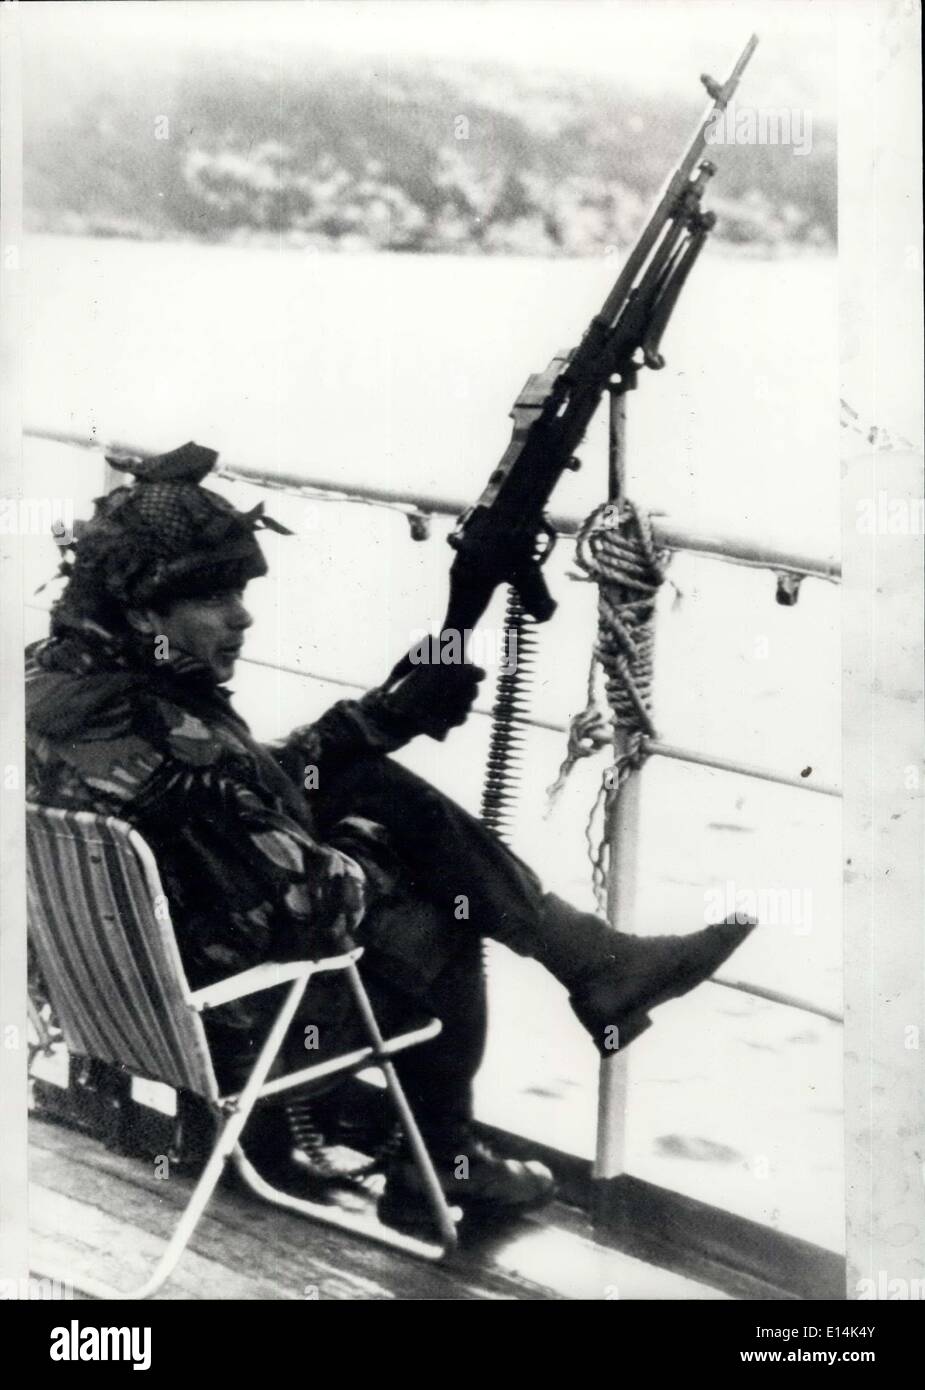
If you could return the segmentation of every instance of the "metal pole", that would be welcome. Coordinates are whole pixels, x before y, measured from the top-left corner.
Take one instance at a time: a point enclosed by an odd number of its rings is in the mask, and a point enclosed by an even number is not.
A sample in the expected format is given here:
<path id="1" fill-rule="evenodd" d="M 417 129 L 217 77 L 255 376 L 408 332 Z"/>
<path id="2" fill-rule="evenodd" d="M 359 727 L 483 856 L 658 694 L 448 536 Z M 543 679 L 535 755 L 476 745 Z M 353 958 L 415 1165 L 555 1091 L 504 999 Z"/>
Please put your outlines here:
<path id="1" fill-rule="evenodd" d="M 633 920 L 635 908 L 639 801 L 639 771 L 633 767 L 611 797 L 604 831 L 609 845 L 607 899 L 607 920 L 614 930 L 626 930 Z M 629 1077 L 627 1061 L 619 1049 L 619 1038 L 617 1034 L 617 1049 L 600 1061 L 596 1153 L 593 1175 L 596 1183 L 619 1177 L 625 1169 L 625 1135 Z M 608 470 L 610 498 L 619 504 L 624 498 L 626 475 L 626 393 L 635 386 L 635 372 L 610 389 Z M 619 765 L 627 750 L 627 732 L 618 728 L 614 741 L 615 763 Z M 603 1209 L 604 1188 L 597 1186 L 595 1204 L 600 1214 Z"/>
<path id="2" fill-rule="evenodd" d="M 605 830 L 609 843 L 607 902 L 608 923 L 616 930 L 628 928 L 634 918 L 637 880 L 640 773 L 634 767 L 613 796 Z M 625 1134 L 629 1078 L 627 1057 L 620 1051 L 619 1047 L 601 1060 L 599 1076 L 597 1139 L 593 1178 L 600 1180 L 616 1178 L 625 1171 Z M 626 735 L 621 730 L 615 740 L 615 755 L 619 759 L 625 751 Z"/>
<path id="3" fill-rule="evenodd" d="M 631 388 L 622 389 L 612 386 L 609 392 L 608 476 L 608 498 L 619 503 L 625 495 L 626 390 Z"/>

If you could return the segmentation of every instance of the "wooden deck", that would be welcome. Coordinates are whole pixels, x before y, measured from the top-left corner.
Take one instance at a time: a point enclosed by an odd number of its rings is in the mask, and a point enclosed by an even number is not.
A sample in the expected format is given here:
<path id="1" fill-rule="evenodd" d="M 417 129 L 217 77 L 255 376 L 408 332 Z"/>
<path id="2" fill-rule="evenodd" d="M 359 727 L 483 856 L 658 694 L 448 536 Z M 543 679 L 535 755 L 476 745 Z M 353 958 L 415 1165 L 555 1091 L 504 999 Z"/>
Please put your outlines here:
<path id="1" fill-rule="evenodd" d="M 449 1266 L 428 1264 L 265 1205 L 234 1190 L 218 1190 L 177 1269 L 158 1297 L 175 1300 L 485 1300 L 724 1299 L 723 1292 L 594 1242 L 583 1214 L 559 1204 L 462 1250 Z M 158 1180 L 148 1164 L 110 1152 L 99 1141 L 35 1117 L 30 1124 L 30 1226 L 35 1264 L 51 1263 L 128 1289 L 142 1282 L 192 1190 L 192 1179 L 178 1176 Z"/>

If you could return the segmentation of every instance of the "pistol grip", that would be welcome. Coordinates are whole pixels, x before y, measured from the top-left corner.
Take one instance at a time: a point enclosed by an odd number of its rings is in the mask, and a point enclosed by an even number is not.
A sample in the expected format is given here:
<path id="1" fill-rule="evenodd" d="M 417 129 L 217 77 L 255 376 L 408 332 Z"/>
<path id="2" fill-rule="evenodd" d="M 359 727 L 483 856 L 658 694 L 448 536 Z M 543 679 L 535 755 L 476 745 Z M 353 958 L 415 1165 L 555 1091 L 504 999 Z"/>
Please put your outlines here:
<path id="1" fill-rule="evenodd" d="M 533 616 L 538 623 L 546 622 L 551 618 L 557 607 L 557 603 L 552 597 L 539 564 L 534 562 L 516 576 L 513 582 L 526 612 Z"/>

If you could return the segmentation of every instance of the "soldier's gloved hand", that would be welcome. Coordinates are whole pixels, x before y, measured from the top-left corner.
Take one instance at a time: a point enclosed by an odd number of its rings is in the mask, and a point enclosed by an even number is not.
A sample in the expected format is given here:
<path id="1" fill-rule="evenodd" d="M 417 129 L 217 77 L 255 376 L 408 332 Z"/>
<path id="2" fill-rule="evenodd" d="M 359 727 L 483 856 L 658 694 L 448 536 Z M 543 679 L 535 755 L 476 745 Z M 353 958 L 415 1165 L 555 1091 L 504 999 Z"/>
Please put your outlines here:
<path id="1" fill-rule="evenodd" d="M 413 665 L 409 673 L 394 685 L 377 693 L 381 707 L 413 736 L 422 732 L 440 742 L 445 738 L 450 729 L 464 723 L 477 696 L 479 683 L 485 678 L 486 671 L 470 662 L 451 663 L 425 663 Z"/>

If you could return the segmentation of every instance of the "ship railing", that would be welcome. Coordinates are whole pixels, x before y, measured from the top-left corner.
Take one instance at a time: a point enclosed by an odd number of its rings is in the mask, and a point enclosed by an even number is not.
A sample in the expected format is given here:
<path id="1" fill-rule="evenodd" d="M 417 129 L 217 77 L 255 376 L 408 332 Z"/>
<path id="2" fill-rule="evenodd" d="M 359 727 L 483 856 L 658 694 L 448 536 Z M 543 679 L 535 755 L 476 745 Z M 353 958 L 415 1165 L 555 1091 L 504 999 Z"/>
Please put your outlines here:
<path id="1" fill-rule="evenodd" d="M 263 469 L 240 463 L 221 464 L 215 476 L 309 500 L 387 508 L 406 515 L 414 539 L 426 538 L 432 517 L 454 518 L 469 505 L 464 499 L 350 483 L 328 478 Z M 727 564 L 767 570 L 776 575 L 779 595 L 792 603 L 796 586 L 805 579 L 838 584 L 842 574 L 837 559 L 793 552 L 745 538 L 687 528 L 655 513 L 652 517 L 653 534 L 658 546 Z M 624 782 L 618 794 L 611 825 L 608 915 L 612 924 L 629 931 L 634 909 L 639 815 L 639 770 Z M 594 1175 L 602 1189 L 625 1172 L 626 1124 L 628 1093 L 627 1058 L 617 1051 L 602 1062 Z M 775 769 L 706 753 L 651 737 L 645 743 L 649 755 L 830 797 L 841 797 L 841 788 L 831 783 L 791 776 Z M 843 1024 L 843 1014 L 811 999 L 719 974 L 711 982 L 726 988 Z M 325 671 L 317 671 L 244 656 L 242 661 L 348 689 L 366 690 L 366 686 Z M 99 443 L 91 437 L 30 426 L 24 430 L 25 437 L 100 453 Z M 550 519 L 561 537 L 574 537 L 581 519 L 567 515 L 553 515 Z M 567 733 L 568 725 L 526 714 L 521 722 L 537 729 Z M 107 451 L 142 457 L 147 451 L 126 444 L 109 446 Z M 106 488 L 116 485 L 122 477 L 106 465 Z M 491 711 L 475 708 L 476 717 L 490 717 Z"/>
<path id="2" fill-rule="evenodd" d="M 406 515 L 416 538 L 426 535 L 431 517 L 455 518 L 469 505 L 461 499 L 362 485 L 232 463 L 218 466 L 215 476 L 280 492 L 305 500 L 343 502 L 390 509 Z M 652 517 L 653 533 L 658 546 L 726 563 L 771 571 L 780 581 L 814 579 L 838 584 L 842 570 L 837 560 L 765 545 L 753 540 L 683 527 L 657 514 Z M 710 754 L 654 738 L 645 740 L 647 754 L 836 798 L 842 796 L 839 785 L 792 776 L 771 768 Z M 713 981 L 740 992 L 796 1008 L 836 1022 L 843 1022 L 843 1014 L 795 995 L 719 976 Z M 333 673 L 243 656 L 243 663 L 274 669 L 303 679 L 363 691 L 369 687 Z M 30 426 L 23 430 L 25 437 L 99 453 L 100 444 L 88 436 Z M 521 722 L 536 729 L 568 734 L 568 724 L 525 714 Z M 563 514 L 550 517 L 561 537 L 574 537 L 581 519 Z M 108 445 L 108 451 L 139 457 L 148 452 L 131 444 Z M 618 831 L 625 840 L 631 828 L 617 812 Z M 475 717 L 491 718 L 491 710 L 473 709 Z M 118 475 L 107 468 L 107 485 L 114 485 Z M 26 604 L 33 610 L 46 611 L 41 604 Z"/>

